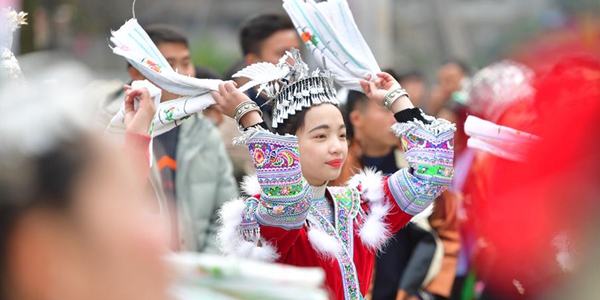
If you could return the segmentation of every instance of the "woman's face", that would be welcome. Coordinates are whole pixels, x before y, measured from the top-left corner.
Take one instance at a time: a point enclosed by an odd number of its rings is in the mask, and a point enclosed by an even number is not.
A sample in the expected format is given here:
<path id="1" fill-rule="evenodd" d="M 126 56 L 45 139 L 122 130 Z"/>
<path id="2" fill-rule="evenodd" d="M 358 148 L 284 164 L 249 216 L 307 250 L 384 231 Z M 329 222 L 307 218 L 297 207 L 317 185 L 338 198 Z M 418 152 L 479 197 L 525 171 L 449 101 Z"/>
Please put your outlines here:
<path id="1" fill-rule="evenodd" d="M 296 132 L 299 142 L 300 157 L 303 175 L 309 184 L 317 186 L 339 177 L 348 150 L 346 138 L 346 128 L 341 113 L 338 108 L 330 104 L 323 104 L 310 108 L 305 115 L 304 126 Z"/>
<path id="2" fill-rule="evenodd" d="M 48 212 L 54 218 L 45 218 L 38 215 L 25 218 L 23 228 L 30 228 L 17 235 L 17 245 L 12 254 L 16 278 L 20 278 L 15 284 L 18 289 L 27 293 L 34 292 L 33 299 L 151 299 L 162 300 L 167 298 L 167 287 L 169 280 L 169 273 L 162 257 L 166 252 L 166 231 L 158 217 L 143 210 L 145 196 L 139 184 L 140 180 L 121 150 L 98 143 L 94 149 L 93 160 L 74 183 L 70 205 L 66 212 Z"/>

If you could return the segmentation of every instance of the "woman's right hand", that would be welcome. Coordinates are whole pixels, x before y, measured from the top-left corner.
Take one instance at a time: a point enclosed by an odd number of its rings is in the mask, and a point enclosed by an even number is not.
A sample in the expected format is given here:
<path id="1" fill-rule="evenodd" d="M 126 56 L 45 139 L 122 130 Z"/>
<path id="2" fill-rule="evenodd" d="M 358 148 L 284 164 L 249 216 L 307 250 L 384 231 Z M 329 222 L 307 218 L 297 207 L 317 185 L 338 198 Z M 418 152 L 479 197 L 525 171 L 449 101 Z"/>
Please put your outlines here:
<path id="1" fill-rule="evenodd" d="M 219 84 L 219 92 L 214 91 L 210 92 L 224 114 L 234 119 L 234 113 L 236 108 L 240 104 L 246 101 L 251 101 L 249 97 L 237 89 L 237 84 L 232 81 L 227 81 Z M 261 123 L 263 121 L 259 113 L 255 111 L 252 111 L 243 116 L 240 121 L 242 126 L 246 128 L 246 127 Z"/>

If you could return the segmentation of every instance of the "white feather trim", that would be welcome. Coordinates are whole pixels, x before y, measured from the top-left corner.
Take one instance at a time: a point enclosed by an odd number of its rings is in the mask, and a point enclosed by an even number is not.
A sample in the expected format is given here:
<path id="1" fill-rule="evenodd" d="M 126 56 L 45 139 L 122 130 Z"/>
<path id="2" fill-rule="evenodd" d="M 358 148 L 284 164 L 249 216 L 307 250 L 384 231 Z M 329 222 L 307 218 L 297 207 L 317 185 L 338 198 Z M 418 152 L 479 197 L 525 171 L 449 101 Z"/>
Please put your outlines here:
<path id="1" fill-rule="evenodd" d="M 566 251 L 561 251 L 556 253 L 556 259 L 558 263 L 562 270 L 566 273 L 573 272 L 574 266 L 573 267 L 574 262 L 574 258 L 572 254 L 570 252 Z"/>
<path id="2" fill-rule="evenodd" d="M 245 202 L 241 197 L 233 200 L 226 202 L 219 211 L 219 220 L 221 225 L 217 233 L 217 241 L 220 249 L 224 254 L 257 260 L 267 262 L 273 262 L 279 258 L 276 248 L 271 244 L 260 238 L 261 246 L 245 241 L 239 233 L 238 228 L 242 220 L 242 216 L 245 206 Z"/>
<path id="3" fill-rule="evenodd" d="M 456 132 L 456 125 L 444 119 L 434 118 L 423 113 L 421 113 L 424 118 L 431 123 L 427 124 L 423 123 L 423 121 L 415 119 L 411 121 L 399 123 L 395 123 L 391 128 L 392 131 L 396 136 L 401 137 L 407 132 L 414 128 L 421 128 L 436 136 L 449 131 Z"/>
<path id="4" fill-rule="evenodd" d="M 312 226 L 310 230 L 308 230 L 308 238 L 314 250 L 323 258 L 332 258 L 336 256 L 342 250 L 342 246 L 337 238 L 331 236 L 326 233 L 322 230 Z"/>
<path id="5" fill-rule="evenodd" d="M 236 256 L 247 258 L 264 262 L 274 262 L 280 257 L 276 250 L 275 246 L 265 241 L 261 237 L 261 246 L 257 246 L 256 244 L 242 240 L 236 252 L 231 255 Z"/>
<path id="6" fill-rule="evenodd" d="M 261 127 L 251 127 L 249 128 L 243 132 L 241 136 L 235 137 L 232 140 L 232 144 L 235 146 L 248 146 L 250 140 L 260 133 L 265 131 L 266 130 Z"/>
<path id="7" fill-rule="evenodd" d="M 226 202 L 218 212 L 220 224 L 221 224 L 217 233 L 217 240 L 220 250 L 225 253 L 228 254 L 235 252 L 237 244 L 239 243 L 238 239 L 241 239 L 238 232 L 238 226 L 241 224 L 243 211 L 245 206 L 244 199 L 238 198 L 233 200 Z"/>
<path id="8" fill-rule="evenodd" d="M 281 68 L 271 63 L 263 62 L 259 62 L 246 67 L 233 75 L 232 74 L 232 78 L 239 78 L 243 77 L 252 79 L 247 83 L 238 89 L 243 92 L 249 89 L 258 85 L 265 85 L 275 80 L 279 80 L 285 77 L 290 70 L 287 68 Z"/>
<path id="9" fill-rule="evenodd" d="M 384 181 L 384 177 L 381 172 L 377 171 L 373 168 L 365 168 L 351 178 L 348 183 L 348 187 L 356 188 L 360 186 L 360 192 L 362 200 L 368 203 L 370 210 L 359 230 L 359 235 L 364 245 L 373 251 L 379 249 L 391 236 L 388 226 L 384 221 L 386 216 L 392 207 L 385 200 Z"/>
<path id="10" fill-rule="evenodd" d="M 249 196 L 253 196 L 261 194 L 262 190 L 256 174 L 252 174 L 254 175 L 247 175 L 243 177 L 243 180 L 241 184 L 241 188 L 244 193 Z"/>
<path id="11" fill-rule="evenodd" d="M 352 188 L 357 188 L 358 186 L 362 187 L 360 192 L 363 200 L 371 202 L 382 202 L 385 196 L 384 187 L 383 181 L 384 177 L 381 172 L 377 171 L 373 168 L 365 168 L 355 175 L 349 180 L 347 185 Z"/>
<path id="12" fill-rule="evenodd" d="M 555 257 L 558 263 L 562 270 L 566 273 L 573 272 L 575 269 L 575 256 L 574 252 L 572 248 L 570 235 L 566 232 L 562 232 L 556 236 L 553 240 L 553 244 L 557 252 Z"/>
<path id="13" fill-rule="evenodd" d="M 370 211 L 365 220 L 365 221 L 360 229 L 359 234 L 364 245 L 368 247 L 371 250 L 376 250 L 380 249 L 391 236 L 388 226 L 384 221 L 386 216 L 391 208 L 390 205 L 384 202 L 370 202 Z"/>

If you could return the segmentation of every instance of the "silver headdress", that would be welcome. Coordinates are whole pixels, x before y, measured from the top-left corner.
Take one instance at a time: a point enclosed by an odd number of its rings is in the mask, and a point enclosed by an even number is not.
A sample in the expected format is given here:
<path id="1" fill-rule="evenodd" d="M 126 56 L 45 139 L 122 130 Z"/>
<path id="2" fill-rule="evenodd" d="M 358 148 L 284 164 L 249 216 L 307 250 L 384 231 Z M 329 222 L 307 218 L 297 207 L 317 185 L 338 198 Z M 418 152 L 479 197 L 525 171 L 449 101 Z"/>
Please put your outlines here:
<path id="1" fill-rule="evenodd" d="M 527 67 L 519 63 L 509 60 L 504 60 L 484 68 L 475 74 L 472 79 L 470 84 L 468 106 L 471 111 L 481 116 L 485 119 L 492 122 L 497 122 L 501 115 L 511 106 L 521 101 L 532 101 L 535 91 L 532 82 L 535 75 L 533 71 Z"/>
<path id="2" fill-rule="evenodd" d="M 269 99 L 268 103 L 273 105 L 272 127 L 277 128 L 279 124 L 283 123 L 288 117 L 305 108 L 324 103 L 340 104 L 336 97 L 336 92 L 334 84 L 333 73 L 328 70 L 316 70 L 310 73 L 307 65 L 303 62 L 298 49 L 290 49 L 280 60 L 277 65 L 270 63 L 263 62 L 254 64 L 245 68 L 233 75 L 234 78 L 245 77 L 252 80 L 239 89 L 244 91 L 259 85 L 258 94 L 264 93 Z"/>
<path id="3" fill-rule="evenodd" d="M 18 86 L 24 83 L 24 78 L 17 60 L 11 50 L 13 37 L 13 32 L 21 26 L 27 24 L 26 19 L 27 13 L 21 12 L 18 13 L 10 8 L 2 8 L 0 14 L 1 25 L 0 26 L 0 51 L 2 59 L 0 63 L 0 83 L 4 84 L 6 83 L 8 87 L 13 87 Z"/>

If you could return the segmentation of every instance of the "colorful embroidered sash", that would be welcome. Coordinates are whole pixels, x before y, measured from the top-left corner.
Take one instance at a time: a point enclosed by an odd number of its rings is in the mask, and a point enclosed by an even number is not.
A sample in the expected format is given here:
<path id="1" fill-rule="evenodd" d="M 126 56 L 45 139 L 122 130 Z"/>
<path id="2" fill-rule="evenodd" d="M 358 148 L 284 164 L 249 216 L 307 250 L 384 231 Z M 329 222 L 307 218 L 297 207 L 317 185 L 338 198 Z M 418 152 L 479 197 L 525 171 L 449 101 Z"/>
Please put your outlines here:
<path id="1" fill-rule="evenodd" d="M 359 209 L 359 198 L 356 194 L 353 198 L 352 189 L 346 188 L 328 188 L 329 191 L 333 198 L 335 214 L 334 218 L 335 222 L 335 227 L 316 209 L 312 205 L 307 218 L 311 225 L 319 227 L 330 236 L 335 238 L 342 243 L 342 251 L 335 256 L 339 264 L 344 288 L 344 300 L 359 300 L 363 298 L 360 292 L 356 268 L 353 260 L 354 240 L 354 220 Z"/>

